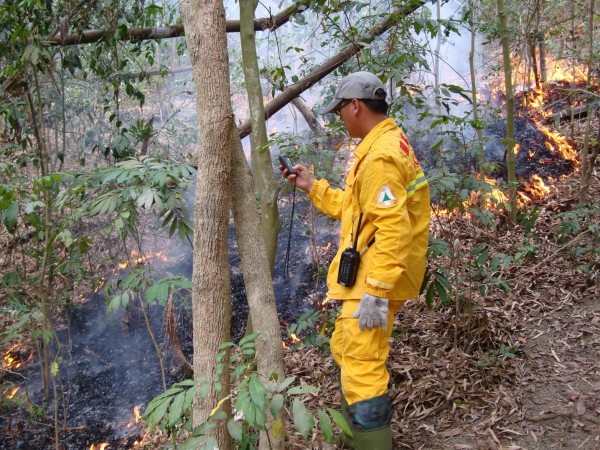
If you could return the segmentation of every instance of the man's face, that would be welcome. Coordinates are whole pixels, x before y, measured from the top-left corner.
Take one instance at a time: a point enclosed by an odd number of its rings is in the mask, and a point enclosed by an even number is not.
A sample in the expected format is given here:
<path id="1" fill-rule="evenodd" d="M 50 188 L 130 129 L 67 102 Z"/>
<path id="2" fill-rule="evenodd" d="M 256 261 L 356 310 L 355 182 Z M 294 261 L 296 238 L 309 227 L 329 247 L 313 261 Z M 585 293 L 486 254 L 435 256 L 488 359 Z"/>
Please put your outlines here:
<path id="1" fill-rule="evenodd" d="M 356 99 L 349 99 L 341 102 L 339 107 L 336 109 L 335 113 L 339 116 L 343 123 L 349 134 L 353 138 L 360 137 L 356 132 L 356 116 L 358 104 L 359 101 Z"/>

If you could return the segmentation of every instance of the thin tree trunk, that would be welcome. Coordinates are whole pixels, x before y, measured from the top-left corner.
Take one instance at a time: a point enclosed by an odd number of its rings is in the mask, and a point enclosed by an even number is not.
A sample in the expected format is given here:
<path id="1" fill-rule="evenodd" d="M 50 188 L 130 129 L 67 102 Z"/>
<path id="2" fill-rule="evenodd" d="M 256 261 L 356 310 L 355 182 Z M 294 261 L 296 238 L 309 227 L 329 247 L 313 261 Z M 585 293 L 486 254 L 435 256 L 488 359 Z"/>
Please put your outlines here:
<path id="1" fill-rule="evenodd" d="M 193 358 L 194 374 L 205 376 L 211 389 L 204 400 L 196 398 L 193 408 L 193 425 L 199 425 L 207 420 L 211 411 L 221 399 L 230 395 L 229 370 L 227 364 L 219 379 L 215 378 L 216 356 L 220 343 L 230 341 L 231 289 L 228 266 L 228 236 L 230 189 L 230 138 L 234 124 L 230 97 L 229 66 L 225 28 L 225 14 L 223 3 L 217 0 L 183 0 L 181 5 L 190 57 L 193 68 L 199 126 L 198 166 L 194 215 L 193 269 L 192 278 Z M 219 448 L 230 449 L 231 440 L 224 423 L 220 422 L 211 433 L 217 440 Z M 230 402 L 226 401 L 220 406 L 229 416 L 231 409 Z"/>
<path id="2" fill-rule="evenodd" d="M 529 45 L 531 62 L 531 66 L 533 70 L 535 84 L 538 89 L 541 87 L 541 79 L 540 72 L 538 66 L 537 56 L 536 51 L 537 46 L 536 43 L 537 36 L 537 32 L 536 32 L 529 36 Z"/>
<path id="3" fill-rule="evenodd" d="M 598 155 L 598 151 L 600 144 L 596 143 L 590 154 L 591 123 L 593 119 L 593 108 L 588 98 L 587 109 L 586 125 L 584 137 L 584 144 L 581 153 L 581 180 L 579 192 L 579 203 L 587 202 L 589 193 L 590 183 L 595 161 Z M 590 13 L 588 26 L 589 28 L 589 52 L 587 68 L 587 83 L 591 91 L 591 79 L 592 69 L 594 62 L 594 34 L 595 0 L 590 0 Z"/>
<path id="4" fill-rule="evenodd" d="M 509 216 L 512 222 L 516 222 L 517 207 L 516 202 L 516 167 L 514 129 L 514 100 L 512 82 L 512 70 L 509 45 L 509 39 L 507 23 L 507 16 L 504 4 L 504 0 L 497 0 L 497 4 L 499 19 L 499 29 L 502 46 L 503 60 L 503 66 L 505 78 L 506 110 L 506 149 L 507 175 L 509 186 L 508 191 L 509 205 L 510 207 Z"/>
<path id="5" fill-rule="evenodd" d="M 471 35 L 469 58 L 469 63 L 471 82 L 471 95 L 473 120 L 476 125 L 475 129 L 477 136 L 475 143 L 476 156 L 478 163 L 478 169 L 481 179 L 483 179 L 484 173 L 483 167 L 484 167 L 485 158 L 483 144 L 483 131 L 479 124 L 478 100 L 477 93 L 475 58 L 476 45 L 475 21 L 474 19 L 476 0 L 469 0 L 469 8 L 470 12 L 469 19 L 469 24 Z"/>
<path id="6" fill-rule="evenodd" d="M 266 382 L 274 373 L 280 381 L 284 379 L 284 364 L 279 321 L 276 308 L 270 269 L 264 242 L 259 224 L 259 216 L 254 195 L 254 182 L 248 166 L 237 130 L 232 131 L 232 206 L 239 252 L 251 319 L 255 329 L 261 335 L 256 339 L 257 370 L 262 382 Z M 276 436 L 262 432 L 260 439 L 259 449 L 263 450 L 272 449 L 277 450 L 285 448 L 283 432 Z M 272 428 L 273 421 L 278 418 L 269 417 L 266 426 L 268 430 Z M 283 409 L 278 419 L 284 423 Z"/>
<path id="7" fill-rule="evenodd" d="M 539 51 L 540 78 L 542 84 L 547 83 L 547 75 L 546 54 L 545 37 L 545 33 L 540 28 L 544 26 L 541 23 L 545 13 L 545 0 L 538 0 L 538 4 L 539 12 L 538 10 L 537 35 L 537 39 Z"/>
<path id="8" fill-rule="evenodd" d="M 437 30 L 436 43 L 436 47 L 434 53 L 434 87 L 436 107 L 436 112 L 439 118 L 443 115 L 440 89 L 441 80 L 440 79 L 440 52 L 442 40 L 441 15 L 441 0 L 436 0 L 436 7 Z M 440 127 L 443 132 L 444 127 L 441 123 Z M 434 130 L 434 132 L 440 132 L 435 130 Z"/>
<path id="9" fill-rule="evenodd" d="M 249 105 L 252 130 L 251 139 L 251 163 L 258 194 L 258 205 L 261 211 L 260 222 L 271 274 L 273 270 L 276 253 L 279 228 L 279 217 L 277 201 L 278 197 L 278 185 L 274 175 L 271 154 L 269 150 L 262 90 L 256 49 L 255 32 L 253 27 L 254 13 L 258 0 L 240 0 L 240 32 L 244 75 Z"/>

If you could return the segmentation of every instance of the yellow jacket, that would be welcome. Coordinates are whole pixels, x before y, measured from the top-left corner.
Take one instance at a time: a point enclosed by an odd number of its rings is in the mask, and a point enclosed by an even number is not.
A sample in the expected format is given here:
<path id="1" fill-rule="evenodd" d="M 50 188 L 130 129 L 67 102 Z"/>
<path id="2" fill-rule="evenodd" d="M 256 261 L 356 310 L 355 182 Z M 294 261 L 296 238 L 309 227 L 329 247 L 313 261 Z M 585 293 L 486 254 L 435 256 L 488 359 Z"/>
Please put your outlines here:
<path id="1" fill-rule="evenodd" d="M 341 222 L 340 236 L 338 252 L 329 267 L 327 281 L 329 298 L 341 300 L 348 299 L 360 299 L 365 292 L 392 300 L 408 300 L 418 296 L 425 270 L 429 231 L 430 211 L 429 187 L 423 172 L 407 139 L 393 119 L 388 118 L 374 127 L 358 146 L 355 152 L 355 160 L 346 180 L 345 190 L 333 188 L 325 179 L 316 180 L 308 196 L 318 209 Z M 362 254 L 355 286 L 348 288 L 336 283 L 341 252 L 351 246 L 351 236 L 355 235 L 359 216 L 362 211 L 363 216 L 358 237 L 357 251 L 362 251 L 374 236 L 376 242 Z"/>

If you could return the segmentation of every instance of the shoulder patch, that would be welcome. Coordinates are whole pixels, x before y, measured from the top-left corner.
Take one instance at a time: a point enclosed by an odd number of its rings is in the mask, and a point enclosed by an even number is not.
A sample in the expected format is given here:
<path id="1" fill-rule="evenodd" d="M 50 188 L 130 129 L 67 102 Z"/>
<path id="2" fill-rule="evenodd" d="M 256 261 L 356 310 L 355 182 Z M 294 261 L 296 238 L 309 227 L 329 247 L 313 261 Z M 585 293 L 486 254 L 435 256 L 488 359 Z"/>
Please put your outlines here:
<path id="1" fill-rule="evenodd" d="M 391 189 L 388 185 L 383 185 L 379 192 L 377 196 L 377 206 L 385 208 L 395 206 L 398 202 Z"/>

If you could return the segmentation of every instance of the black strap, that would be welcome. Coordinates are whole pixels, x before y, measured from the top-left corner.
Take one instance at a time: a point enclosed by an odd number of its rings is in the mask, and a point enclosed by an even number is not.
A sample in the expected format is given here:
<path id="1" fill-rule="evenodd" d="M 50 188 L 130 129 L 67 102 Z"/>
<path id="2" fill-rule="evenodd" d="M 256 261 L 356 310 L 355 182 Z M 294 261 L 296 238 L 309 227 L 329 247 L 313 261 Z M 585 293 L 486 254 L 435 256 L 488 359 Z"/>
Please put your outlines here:
<path id="1" fill-rule="evenodd" d="M 293 222 L 295 205 L 295 200 L 296 186 L 295 183 L 293 188 L 292 203 L 292 207 L 290 221 L 288 240 L 287 245 L 285 261 L 284 270 L 284 277 L 289 279 L 289 260 L 291 243 Z"/>
<path id="2" fill-rule="evenodd" d="M 359 216 L 356 232 L 352 246 L 353 249 L 357 249 L 358 235 L 360 231 L 360 227 L 362 220 L 363 213 L 361 212 Z M 364 249 L 360 252 L 361 256 L 369 247 L 374 244 L 375 240 L 375 235 L 367 244 Z"/>

